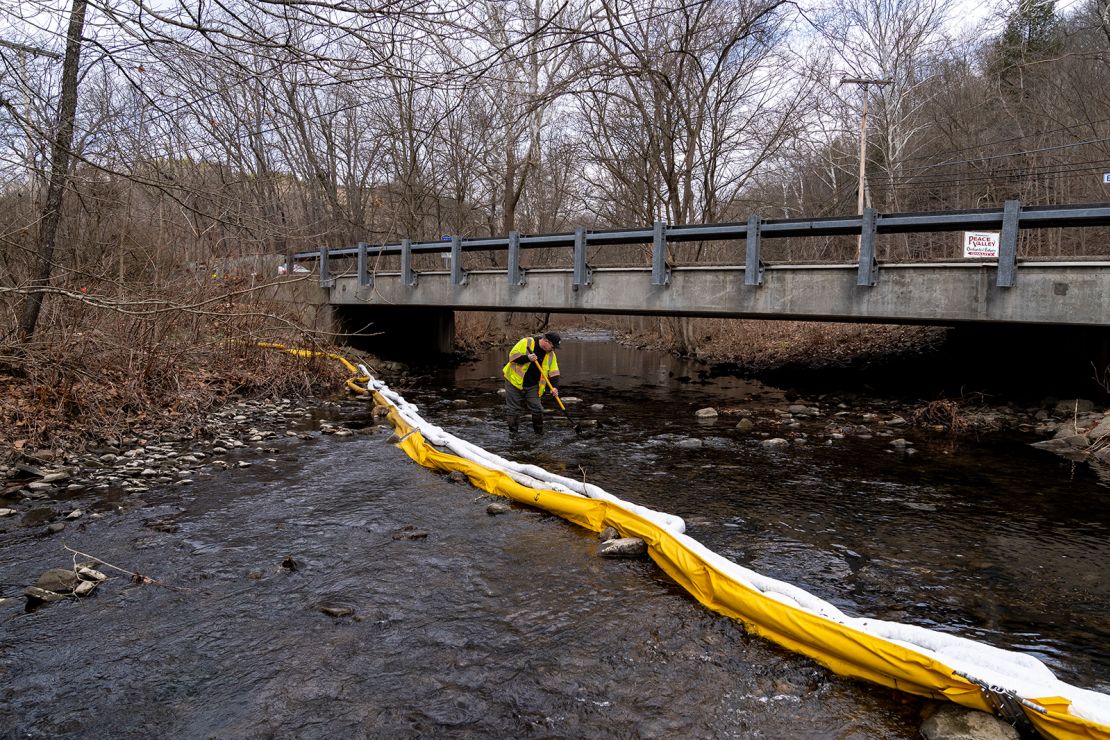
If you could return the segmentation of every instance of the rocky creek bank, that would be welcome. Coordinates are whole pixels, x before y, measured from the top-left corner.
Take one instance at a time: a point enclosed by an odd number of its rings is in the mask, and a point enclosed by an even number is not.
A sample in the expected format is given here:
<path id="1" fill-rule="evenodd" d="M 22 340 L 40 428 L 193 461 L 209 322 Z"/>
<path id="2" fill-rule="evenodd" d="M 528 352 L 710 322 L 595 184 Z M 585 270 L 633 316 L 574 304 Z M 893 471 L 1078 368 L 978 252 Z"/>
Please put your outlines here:
<path id="1" fill-rule="evenodd" d="M 322 435 L 348 436 L 379 431 L 364 399 L 332 400 L 309 398 L 271 400 L 239 399 L 204 417 L 199 434 L 188 430 L 148 432 L 138 429 L 115 440 L 102 440 L 79 451 L 59 449 L 21 449 L 18 456 L 0 465 L 0 535 L 17 528 L 39 536 L 56 535 L 86 520 L 144 506 L 142 495 L 157 488 L 183 487 L 233 467 L 243 468 L 270 462 L 294 445 Z M 399 363 L 387 363 L 387 382 L 406 382 L 407 368 Z M 174 531 L 173 521 L 153 520 L 146 525 L 158 531 Z"/>

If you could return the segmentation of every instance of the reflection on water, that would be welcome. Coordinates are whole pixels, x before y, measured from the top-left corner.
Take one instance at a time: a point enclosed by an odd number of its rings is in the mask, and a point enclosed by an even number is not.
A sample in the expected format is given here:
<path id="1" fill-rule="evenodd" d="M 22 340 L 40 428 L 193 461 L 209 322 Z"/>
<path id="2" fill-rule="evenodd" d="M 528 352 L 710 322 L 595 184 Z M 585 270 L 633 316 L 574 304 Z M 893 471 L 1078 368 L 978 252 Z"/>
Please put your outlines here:
<path id="1" fill-rule="evenodd" d="M 509 515 L 489 517 L 481 494 L 416 466 L 377 433 L 284 446 L 272 462 L 229 471 L 187 489 L 151 491 L 139 511 L 91 520 L 54 538 L 41 538 L 0 519 L 0 587 L 9 598 L 47 568 L 69 564 L 61 542 L 170 585 L 134 587 L 117 574 L 91 598 L 25 613 L 21 597 L 0 602 L 0 734 L 36 737 L 467 736 L 917 737 L 918 703 L 884 689 L 838 678 L 808 660 L 746 635 L 739 625 L 705 610 L 649 563 L 601 560 L 592 534 L 538 511 L 515 507 Z M 583 399 L 571 412 L 602 424 L 584 436 L 552 417 L 546 437 L 509 440 L 502 426 L 498 355 L 426 378 L 408 393 L 430 419 L 496 452 L 589 480 L 624 498 L 685 516 L 692 536 L 748 567 L 806 588 L 850 612 L 923 624 L 1036 654 L 1068 681 L 1107 691 L 1107 529 L 1106 487 L 1061 467 L 1055 458 L 1007 440 L 986 441 L 955 450 L 906 430 L 920 451 L 912 457 L 888 452 L 886 439 L 823 441 L 811 430 L 809 445 L 768 451 L 724 417 L 711 426 L 694 422 L 693 411 L 704 406 L 762 408 L 782 403 L 782 393 L 743 380 L 705 378 L 697 368 L 663 355 L 568 338 L 560 355 L 566 393 Z M 426 540 L 393 539 L 404 526 L 428 531 Z M 142 522 L 170 518 L 176 533 L 146 528 Z M 326 617 L 320 607 L 349 607 L 352 617 Z M 691 437 L 704 441 L 696 450 L 677 445 Z M 297 570 L 279 567 L 290 556 Z"/>

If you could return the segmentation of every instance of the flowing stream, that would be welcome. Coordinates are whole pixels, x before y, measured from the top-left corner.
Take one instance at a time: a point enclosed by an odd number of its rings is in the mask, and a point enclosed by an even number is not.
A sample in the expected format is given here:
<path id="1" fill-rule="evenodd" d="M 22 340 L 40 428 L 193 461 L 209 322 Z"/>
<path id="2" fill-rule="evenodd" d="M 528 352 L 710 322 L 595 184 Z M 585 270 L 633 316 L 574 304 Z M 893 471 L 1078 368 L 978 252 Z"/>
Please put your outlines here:
<path id="1" fill-rule="evenodd" d="M 0 737 L 228 737 L 543 736 L 916 738 L 921 701 L 883 688 L 837 677 L 809 660 L 746 633 L 740 625 L 704 609 L 649 562 L 596 558 L 596 535 L 537 510 L 515 506 L 508 515 L 487 516 L 488 495 L 417 466 L 386 441 L 386 429 L 367 428 L 355 436 L 282 440 L 276 453 L 240 453 L 254 466 L 215 474 L 187 487 L 72 502 L 104 513 L 51 537 L 12 516 L 0 524 L 0 667 Z M 1110 583 L 1110 489 L 1087 469 L 1027 446 L 1028 439 L 1003 434 L 959 441 L 900 426 L 894 436 L 911 440 L 914 455 L 892 445 L 886 427 L 833 439 L 827 431 L 835 419 L 860 425 L 863 409 L 840 409 L 829 399 L 792 397 L 752 381 L 709 377 L 696 365 L 585 334 L 565 339 L 559 358 L 572 416 L 599 422 L 578 436 L 560 415 L 548 413 L 546 435 L 508 437 L 498 394 L 501 353 L 421 376 L 404 393 L 429 420 L 494 452 L 598 484 L 622 498 L 685 517 L 690 535 L 750 569 L 799 585 L 850 613 L 913 623 L 1034 654 L 1068 682 L 1110 692 Z M 117 571 L 93 596 L 26 611 L 19 591 L 46 569 L 71 564 L 63 544 L 166 585 L 135 585 Z M 367 407 L 352 401 L 320 413 L 356 429 L 370 424 Z M 818 407 L 822 414 L 782 425 L 776 411 L 794 402 Z M 781 448 L 766 448 L 763 434 L 806 439 Z M 725 412 L 711 423 L 697 421 L 693 411 L 710 406 Z M 752 432 L 734 428 L 747 411 L 756 422 Z M 327 616 L 322 607 L 351 609 L 350 616 Z"/>

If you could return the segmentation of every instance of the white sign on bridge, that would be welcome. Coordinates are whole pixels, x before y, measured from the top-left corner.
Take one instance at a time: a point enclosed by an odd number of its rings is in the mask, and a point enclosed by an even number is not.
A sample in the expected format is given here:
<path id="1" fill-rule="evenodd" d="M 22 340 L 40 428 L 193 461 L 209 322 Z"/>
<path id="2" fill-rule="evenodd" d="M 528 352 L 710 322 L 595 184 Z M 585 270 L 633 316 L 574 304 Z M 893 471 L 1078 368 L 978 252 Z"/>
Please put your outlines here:
<path id="1" fill-rule="evenodd" d="M 977 257 L 998 258 L 1000 232 L 964 232 L 963 247 L 963 257 L 968 258 Z"/>

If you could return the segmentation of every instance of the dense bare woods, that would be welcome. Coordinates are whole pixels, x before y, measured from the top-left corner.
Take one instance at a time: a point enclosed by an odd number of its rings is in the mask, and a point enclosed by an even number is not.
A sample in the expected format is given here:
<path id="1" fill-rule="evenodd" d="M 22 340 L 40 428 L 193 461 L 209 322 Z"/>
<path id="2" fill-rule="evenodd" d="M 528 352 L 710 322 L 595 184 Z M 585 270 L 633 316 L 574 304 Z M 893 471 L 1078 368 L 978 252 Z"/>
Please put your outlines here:
<path id="1" fill-rule="evenodd" d="M 888 79 L 890 84 L 871 88 L 867 197 L 881 211 L 991 206 L 1015 196 L 1030 204 L 1105 199 L 1100 176 L 1110 155 L 1110 102 L 1094 91 L 1105 89 L 1110 67 L 1110 25 L 1105 0 L 1078 0 L 1057 13 L 1052 3 L 1021 0 L 1001 19 L 987 18 L 970 28 L 959 16 L 970 9 L 932 0 L 838 0 L 806 8 L 765 0 L 562 2 L 530 0 L 462 5 L 313 3 L 276 6 L 251 2 L 206 6 L 180 0 L 178 4 L 91 3 L 85 25 L 68 187 L 59 225 L 58 279 L 79 266 L 103 279 L 87 261 L 89 250 L 115 280 L 150 280 L 152 270 L 259 252 L 453 233 L 475 235 L 634 224 L 660 219 L 676 222 L 854 212 L 861 88 L 836 84 L 845 75 Z M 49 181 L 63 112 L 59 107 L 66 30 L 77 6 L 26 1 L 3 16 L 1 151 L 5 288 L 27 287 L 50 192 Z M 904 243 L 887 258 L 929 256 L 930 242 Z M 1090 249 L 1055 239 L 1045 250 Z M 809 244 L 810 258 L 836 255 Z"/>
<path id="2" fill-rule="evenodd" d="M 861 87 L 838 84 L 843 77 L 883 78 L 888 84 L 870 87 L 866 198 L 883 212 L 995 206 L 1010 197 L 1034 205 L 1106 200 L 1110 149 L 1110 12 L 1106 0 L 1016 0 L 996 17 L 968 20 L 977 7 L 926 0 L 836 0 L 804 6 L 771 0 L 616 0 L 513 0 L 472 3 L 229 3 L 27 0 L 0 10 L 0 356 L 13 372 L 35 373 L 35 351 L 148 337 L 129 349 L 146 352 L 291 331 L 291 324 L 272 308 L 251 303 L 251 276 L 228 279 L 226 266 L 245 255 L 450 234 L 479 235 L 647 224 L 849 213 L 856 209 Z M 1023 241 L 1026 254 L 1106 255 L 1105 233 L 1085 232 Z M 882 259 L 953 257 L 951 237 L 882 239 Z M 767 245 L 772 259 L 845 259 L 853 246 L 833 239 Z M 678 261 L 729 259 L 723 245 L 694 244 L 671 256 Z M 698 334 L 687 325 L 663 326 L 687 350 Z M 609 259 L 644 259 L 634 248 Z"/>

